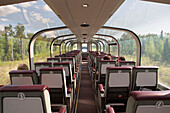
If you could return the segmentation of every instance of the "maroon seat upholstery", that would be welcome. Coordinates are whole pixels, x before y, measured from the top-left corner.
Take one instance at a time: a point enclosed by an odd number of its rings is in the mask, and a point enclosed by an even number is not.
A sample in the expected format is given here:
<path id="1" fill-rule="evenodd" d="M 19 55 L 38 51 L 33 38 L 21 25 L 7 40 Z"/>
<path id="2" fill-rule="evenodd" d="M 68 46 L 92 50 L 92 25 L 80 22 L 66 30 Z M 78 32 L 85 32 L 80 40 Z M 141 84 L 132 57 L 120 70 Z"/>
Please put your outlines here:
<path id="1" fill-rule="evenodd" d="M 170 109 L 170 91 L 134 91 L 130 93 L 127 105 L 126 113 L 169 113 Z"/>
<path id="2" fill-rule="evenodd" d="M 103 112 L 104 108 L 105 110 L 105 106 L 109 105 L 114 108 L 116 112 L 125 112 L 126 108 L 127 101 L 129 92 L 131 91 L 131 67 L 107 67 L 106 79 L 105 83 L 104 96 L 102 95 L 103 93 L 102 86 L 101 86 L 102 84 L 99 85 L 98 96 L 99 96 L 99 100 L 101 100 L 100 104 Z"/>
<path id="3" fill-rule="evenodd" d="M 69 103 L 72 103 L 73 99 L 73 93 L 72 86 L 71 84 L 67 86 L 66 83 L 66 79 L 64 67 L 51 67 L 49 68 L 40 68 L 40 83 L 43 85 L 47 85 L 49 88 L 50 96 L 51 100 L 51 104 L 62 104 L 67 105 L 69 111 L 70 109 L 71 111 L 71 107 L 73 105 Z"/>
<path id="4" fill-rule="evenodd" d="M 132 89 L 135 90 L 157 90 L 158 80 L 158 67 L 154 66 L 134 66 L 132 72 L 133 76 L 132 80 L 133 79 Z"/>
<path id="5" fill-rule="evenodd" d="M 34 62 L 36 73 L 37 71 L 38 76 L 40 76 L 39 69 L 45 67 L 52 67 L 52 63 L 50 62 L 36 62 L 35 64 Z"/>
<path id="6" fill-rule="evenodd" d="M 14 85 L 29 85 L 38 84 L 38 77 L 35 71 L 36 70 L 13 70 L 9 72 L 11 84 Z"/>

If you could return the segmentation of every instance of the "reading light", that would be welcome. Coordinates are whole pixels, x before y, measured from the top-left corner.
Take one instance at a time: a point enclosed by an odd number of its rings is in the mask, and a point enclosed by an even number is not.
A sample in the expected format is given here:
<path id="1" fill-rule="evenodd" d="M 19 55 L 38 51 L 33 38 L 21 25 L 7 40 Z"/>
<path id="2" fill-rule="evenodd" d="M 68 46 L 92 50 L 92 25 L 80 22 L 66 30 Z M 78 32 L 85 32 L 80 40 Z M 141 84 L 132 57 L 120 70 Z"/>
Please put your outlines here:
<path id="1" fill-rule="evenodd" d="M 85 23 L 83 23 L 79 26 L 84 27 L 89 27 L 89 24 Z"/>
<path id="2" fill-rule="evenodd" d="M 89 5 L 87 4 L 82 4 L 82 7 L 85 8 L 89 7 Z"/>

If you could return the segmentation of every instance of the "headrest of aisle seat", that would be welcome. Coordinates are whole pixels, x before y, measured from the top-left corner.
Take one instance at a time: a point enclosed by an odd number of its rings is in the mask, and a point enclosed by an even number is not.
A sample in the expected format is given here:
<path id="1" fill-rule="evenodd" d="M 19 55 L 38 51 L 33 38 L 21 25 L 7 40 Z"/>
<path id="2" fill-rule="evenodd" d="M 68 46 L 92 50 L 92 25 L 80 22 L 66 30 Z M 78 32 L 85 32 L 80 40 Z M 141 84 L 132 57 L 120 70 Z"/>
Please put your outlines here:
<path id="1" fill-rule="evenodd" d="M 8 73 L 11 74 L 31 74 L 35 73 L 35 70 L 12 70 Z"/>
<path id="2" fill-rule="evenodd" d="M 129 94 L 129 96 L 131 96 L 136 100 L 170 100 L 170 91 L 166 90 L 168 91 L 134 91 Z"/>
<path id="3" fill-rule="evenodd" d="M 0 92 L 41 92 L 47 89 L 48 90 L 49 90 L 47 86 L 45 85 L 8 85 L 6 86 L 0 87 Z"/>
<path id="4" fill-rule="evenodd" d="M 120 61 L 120 63 L 137 63 L 134 61 Z"/>
<path id="5" fill-rule="evenodd" d="M 60 58 L 63 59 L 73 59 L 73 57 L 62 57 L 64 58 Z"/>
<path id="6" fill-rule="evenodd" d="M 108 70 L 131 70 L 133 68 L 131 67 L 107 67 Z"/>
<path id="7" fill-rule="evenodd" d="M 45 64 L 49 64 L 49 65 L 53 63 L 50 62 L 38 62 L 34 63 L 35 65 L 40 64 L 40 65 Z"/>
<path id="8" fill-rule="evenodd" d="M 133 67 L 133 69 L 158 69 L 158 67 L 156 66 L 137 66 Z"/>
<path id="9" fill-rule="evenodd" d="M 100 62 L 117 62 L 114 60 L 100 60 Z"/>
<path id="10" fill-rule="evenodd" d="M 40 68 L 40 71 L 61 71 L 65 69 L 62 67 L 51 67 L 49 68 Z"/>
<path id="11" fill-rule="evenodd" d="M 59 60 L 61 58 L 56 58 L 58 57 L 54 58 L 47 58 L 47 60 Z"/>
<path id="12" fill-rule="evenodd" d="M 70 62 L 57 62 L 53 63 L 53 65 L 59 65 L 70 64 Z"/>

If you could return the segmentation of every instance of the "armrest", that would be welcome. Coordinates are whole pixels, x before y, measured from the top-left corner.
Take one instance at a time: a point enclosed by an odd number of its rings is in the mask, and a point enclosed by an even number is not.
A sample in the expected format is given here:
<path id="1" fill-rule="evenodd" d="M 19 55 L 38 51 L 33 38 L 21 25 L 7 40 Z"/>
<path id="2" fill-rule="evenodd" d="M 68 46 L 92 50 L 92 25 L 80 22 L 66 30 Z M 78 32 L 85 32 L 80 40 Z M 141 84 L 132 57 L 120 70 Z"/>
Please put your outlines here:
<path id="1" fill-rule="evenodd" d="M 67 94 L 70 94 L 72 90 L 72 85 L 70 84 L 67 89 Z"/>
<path id="2" fill-rule="evenodd" d="M 95 68 L 91 69 L 95 72 Z"/>
<path id="3" fill-rule="evenodd" d="M 94 77 L 96 78 L 93 78 L 97 80 L 98 78 L 98 71 L 97 71 Z"/>
<path id="4" fill-rule="evenodd" d="M 104 93 L 103 85 L 101 84 L 99 84 L 99 87 L 100 93 Z"/>
<path id="5" fill-rule="evenodd" d="M 59 109 L 59 113 L 65 113 L 65 110 L 67 110 L 63 107 Z"/>
<path id="6" fill-rule="evenodd" d="M 77 73 L 78 69 L 78 68 L 76 68 L 75 70 Z"/>
<path id="7" fill-rule="evenodd" d="M 73 81 L 76 77 L 76 74 L 74 72 L 73 77 Z"/>
<path id="8" fill-rule="evenodd" d="M 113 108 L 111 107 L 108 108 L 108 113 L 115 113 Z"/>

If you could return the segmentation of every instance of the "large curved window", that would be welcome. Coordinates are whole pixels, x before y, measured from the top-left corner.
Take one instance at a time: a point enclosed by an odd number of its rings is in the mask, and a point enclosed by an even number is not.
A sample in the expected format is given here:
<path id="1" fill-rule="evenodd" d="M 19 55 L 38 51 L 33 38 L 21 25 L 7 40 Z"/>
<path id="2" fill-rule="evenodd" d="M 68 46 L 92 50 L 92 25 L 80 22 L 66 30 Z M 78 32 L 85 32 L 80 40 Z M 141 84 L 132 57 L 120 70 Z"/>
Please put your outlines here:
<path id="1" fill-rule="evenodd" d="M 0 65 L 1 63 L 0 68 L 2 70 L 0 74 L 0 82 L 5 85 L 10 83 L 9 78 L 9 71 L 14 70 L 16 70 L 19 64 L 24 63 L 28 65 L 29 65 L 28 56 L 28 44 L 30 39 L 32 38 L 33 34 L 43 29 L 57 27 L 65 26 L 65 25 L 57 16 L 47 5 L 44 1 L 40 0 L 39 1 L 35 1 L 16 4 L 12 5 L 0 6 Z M 50 57 L 50 45 L 52 38 L 54 38 L 61 35 L 72 34 L 70 30 L 68 29 L 63 29 L 65 30 L 61 30 L 49 32 L 44 33 L 39 36 L 38 37 L 34 44 L 34 62 L 42 61 L 46 61 L 46 57 Z M 54 53 L 58 54 L 58 47 L 54 49 Z"/>
<path id="2" fill-rule="evenodd" d="M 87 52 L 87 43 L 83 43 L 82 46 L 82 52 Z"/>
<path id="3" fill-rule="evenodd" d="M 97 51 L 97 47 L 96 44 L 92 43 L 92 51 Z"/>
<path id="4" fill-rule="evenodd" d="M 78 49 L 77 45 L 78 46 L 76 42 L 73 46 L 73 50 L 77 50 Z"/>
<path id="5" fill-rule="evenodd" d="M 170 59 L 169 61 L 170 55 L 170 27 L 170 20 L 169 22 L 170 16 L 170 12 L 169 14 L 170 9 L 170 5 L 166 4 L 157 3 L 144 1 L 140 0 L 126 0 L 122 5 L 116 12 L 109 20 L 105 25 L 105 26 L 109 26 L 125 28 L 129 29 L 135 32 L 139 37 L 141 41 L 142 47 L 142 51 L 141 64 L 143 65 L 154 66 L 158 66 L 159 68 L 159 75 L 158 73 L 159 78 L 159 82 L 160 82 L 169 86 L 170 86 L 170 75 L 169 77 L 170 69 Z M 128 43 L 132 43 L 134 42 L 130 42 Z"/>
<path id="6" fill-rule="evenodd" d="M 110 44 L 114 44 L 114 43 L 116 44 L 116 41 L 114 40 L 117 40 L 119 44 L 119 48 L 120 56 L 124 56 L 125 57 L 127 61 L 136 61 L 136 55 L 137 49 L 135 39 L 132 37 L 133 36 L 127 33 L 122 31 L 112 30 L 105 29 L 101 29 L 96 33 L 98 34 L 102 34 L 110 36 L 112 36 L 110 37 L 105 37 L 105 38 Z M 113 55 L 117 56 L 117 45 L 114 45 L 115 46 L 110 46 L 110 53 Z M 112 37 L 114 37 L 112 38 L 111 37 Z"/>

